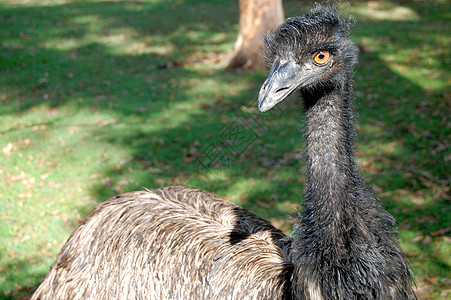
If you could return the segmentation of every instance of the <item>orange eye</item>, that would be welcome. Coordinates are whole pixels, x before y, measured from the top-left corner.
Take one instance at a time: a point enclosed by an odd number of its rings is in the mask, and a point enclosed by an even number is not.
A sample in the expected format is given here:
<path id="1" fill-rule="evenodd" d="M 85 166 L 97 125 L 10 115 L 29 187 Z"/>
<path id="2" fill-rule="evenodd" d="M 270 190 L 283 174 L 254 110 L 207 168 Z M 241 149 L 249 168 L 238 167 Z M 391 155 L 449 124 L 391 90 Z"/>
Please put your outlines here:
<path id="1" fill-rule="evenodd" d="M 329 51 L 323 50 L 321 51 L 320 51 L 315 55 L 313 59 L 315 63 L 319 65 L 323 65 L 328 62 L 330 58 L 330 54 Z"/>

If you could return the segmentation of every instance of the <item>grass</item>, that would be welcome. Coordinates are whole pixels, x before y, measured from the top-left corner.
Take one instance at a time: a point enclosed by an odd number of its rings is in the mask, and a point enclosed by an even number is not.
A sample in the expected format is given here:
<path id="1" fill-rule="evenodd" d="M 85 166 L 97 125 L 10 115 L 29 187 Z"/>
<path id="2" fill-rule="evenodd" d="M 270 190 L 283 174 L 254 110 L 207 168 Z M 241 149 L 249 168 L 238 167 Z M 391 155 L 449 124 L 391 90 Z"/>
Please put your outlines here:
<path id="1" fill-rule="evenodd" d="M 281 104 L 282 117 L 277 113 L 261 115 L 255 109 L 255 99 L 266 72 L 223 71 L 215 68 L 214 59 L 232 49 L 238 28 L 238 3 L 227 1 L 140 0 L 136 1 L 0 0 L 0 149 L 0 299 L 27 299 L 37 286 L 72 230 L 99 203 L 120 192 L 178 184 L 213 191 L 269 220 L 288 233 L 296 215 L 303 182 L 300 131 L 302 127 L 302 109 L 298 99 L 293 97 Z M 401 245 L 409 258 L 417 280 L 419 297 L 424 299 L 449 297 L 451 281 L 451 219 L 449 178 L 450 162 L 450 107 L 449 8 L 446 1 L 352 1 L 343 5 L 344 11 L 353 13 L 358 23 L 351 37 L 364 49 L 355 75 L 359 132 L 358 159 L 365 175 L 387 208 L 399 221 Z M 243 128 L 248 146 L 234 143 L 233 148 L 222 145 L 237 128 Z M 297 15 L 309 9 L 303 3 L 287 0 L 283 2 L 287 16 Z M 201 163 L 207 164 L 200 154 L 220 155 L 212 166 L 202 167 Z"/>

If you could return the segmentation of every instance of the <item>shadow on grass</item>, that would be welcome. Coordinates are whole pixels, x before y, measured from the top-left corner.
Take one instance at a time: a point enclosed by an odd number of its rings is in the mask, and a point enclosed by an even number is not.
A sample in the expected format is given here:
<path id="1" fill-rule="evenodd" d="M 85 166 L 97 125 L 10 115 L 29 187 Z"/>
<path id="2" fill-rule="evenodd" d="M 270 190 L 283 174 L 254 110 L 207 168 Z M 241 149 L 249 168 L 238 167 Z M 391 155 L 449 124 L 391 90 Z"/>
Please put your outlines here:
<path id="1" fill-rule="evenodd" d="M 200 66 L 171 67 L 173 62 L 206 57 L 208 52 L 220 52 L 224 50 L 221 46 L 235 37 L 237 9 L 224 0 L 208 3 L 189 1 L 181 4 L 177 1 L 136 2 L 79 2 L 43 7 L 12 7 L 0 3 L 2 29 L 1 70 L 6 80 L 0 83 L 2 107 L 0 113 L 4 116 L 25 113 L 36 106 L 61 107 L 72 106 L 75 110 L 111 112 L 116 121 L 92 132 L 99 142 L 126 149 L 129 155 L 122 164 L 100 170 L 99 182 L 92 185 L 90 193 L 96 202 L 101 202 L 119 192 L 144 187 L 153 188 L 174 184 L 180 184 L 216 192 L 267 219 L 290 220 L 296 212 L 302 189 L 302 163 L 298 154 L 302 152 L 300 125 L 302 121 L 300 100 L 293 96 L 282 104 L 284 117 L 271 120 L 272 125 L 243 152 L 229 154 L 228 165 L 210 169 L 200 168 L 198 158 L 211 142 L 221 142 L 220 133 L 238 118 L 251 122 L 258 114 L 250 105 L 264 79 L 263 73 L 226 72 Z M 360 128 L 359 147 L 371 152 L 370 168 L 363 166 L 369 181 L 385 191 L 383 201 L 400 223 L 409 225 L 409 231 L 426 235 L 451 225 L 449 219 L 450 205 L 448 200 L 431 196 L 432 188 L 424 185 L 424 176 L 437 187 L 447 178 L 446 165 L 441 163 L 447 152 L 439 149 L 444 135 L 442 123 L 446 112 L 445 91 L 428 91 L 393 71 L 375 50 L 367 50 L 363 55 L 355 76 Z M 422 27 L 422 22 L 368 22 L 357 26 L 353 36 L 357 41 L 367 36 L 382 38 L 389 32 L 400 32 L 389 36 L 387 42 L 400 49 L 420 47 L 421 38 L 401 33 Z M 428 256 L 427 261 L 436 265 L 424 272 L 436 271 L 445 276 L 450 272 L 449 264 L 438 256 L 433 245 L 417 242 L 418 249 Z M 24 276 L 9 275 L 10 268 L 27 263 L 13 259 L 4 267 L 7 281 L 24 285 L 23 277 L 42 278 L 46 273 L 31 273 L 26 269 L 14 272 Z M 418 205 L 390 198 L 400 190 L 407 190 L 409 195 L 421 190 L 429 200 Z M 15 296 L 28 295 L 36 286 L 16 290 Z M 14 135 L 19 126 L 11 125 L 2 135 Z M 146 53 L 137 54 L 133 47 L 140 47 L 143 42 Z M 199 92 L 199 81 L 213 85 Z M 91 209 L 84 206 L 78 208 L 85 217 Z M 291 223 L 282 225 L 287 232 Z M 444 64 L 436 68 L 446 72 Z M 380 149 L 372 149 L 374 145 L 381 145 Z M 395 144 L 393 149 L 383 147 Z M 12 289 L 6 287 L 0 294 Z M 287 1 L 291 8 L 294 2 Z"/>

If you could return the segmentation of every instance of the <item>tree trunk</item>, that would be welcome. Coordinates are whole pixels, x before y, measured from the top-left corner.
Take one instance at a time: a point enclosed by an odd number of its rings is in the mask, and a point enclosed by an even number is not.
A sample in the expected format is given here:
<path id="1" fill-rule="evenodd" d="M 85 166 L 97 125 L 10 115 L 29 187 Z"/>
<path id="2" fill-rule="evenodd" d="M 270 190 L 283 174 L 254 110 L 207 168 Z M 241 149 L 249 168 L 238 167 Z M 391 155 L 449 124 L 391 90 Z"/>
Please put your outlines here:
<path id="1" fill-rule="evenodd" d="M 220 68 L 232 69 L 239 68 L 255 70 L 265 68 L 265 62 L 263 53 L 264 47 L 264 34 L 271 31 L 284 22 L 284 13 L 282 4 L 282 0 L 240 0 L 240 25 L 239 34 L 233 50 L 228 56 L 219 63 Z"/>

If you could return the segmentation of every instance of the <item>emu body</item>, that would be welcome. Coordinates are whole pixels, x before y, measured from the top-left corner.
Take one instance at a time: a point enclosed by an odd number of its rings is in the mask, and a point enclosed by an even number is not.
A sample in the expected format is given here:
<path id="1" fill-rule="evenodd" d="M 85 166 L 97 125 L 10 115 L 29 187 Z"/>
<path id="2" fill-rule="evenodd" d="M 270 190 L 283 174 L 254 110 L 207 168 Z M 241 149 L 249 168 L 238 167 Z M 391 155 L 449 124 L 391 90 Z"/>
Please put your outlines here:
<path id="1" fill-rule="evenodd" d="M 284 235 L 266 221 L 233 204 L 207 192 L 179 187 L 170 187 L 160 189 L 122 194 L 103 203 L 74 231 L 61 251 L 44 281 L 34 295 L 33 299 L 280 299 L 290 290 L 288 284 L 293 267 L 284 251 Z"/>
<path id="2" fill-rule="evenodd" d="M 381 206 L 360 175 L 354 160 L 354 143 L 355 135 L 353 117 L 352 74 L 359 50 L 348 38 L 352 22 L 340 15 L 333 5 L 316 5 L 306 16 L 289 19 L 266 39 L 268 64 L 271 68 L 268 76 L 259 93 L 259 109 L 266 112 L 296 90 L 302 95 L 305 112 L 305 157 L 306 169 L 305 198 L 300 218 L 294 228 L 292 237 L 285 236 L 270 224 L 247 211 L 206 192 L 178 187 L 174 187 L 124 194 L 103 203 L 73 232 L 32 299 L 280 299 L 338 299 L 342 300 L 365 299 L 416 299 L 410 284 L 413 278 L 406 259 L 397 243 L 395 221 Z"/>

